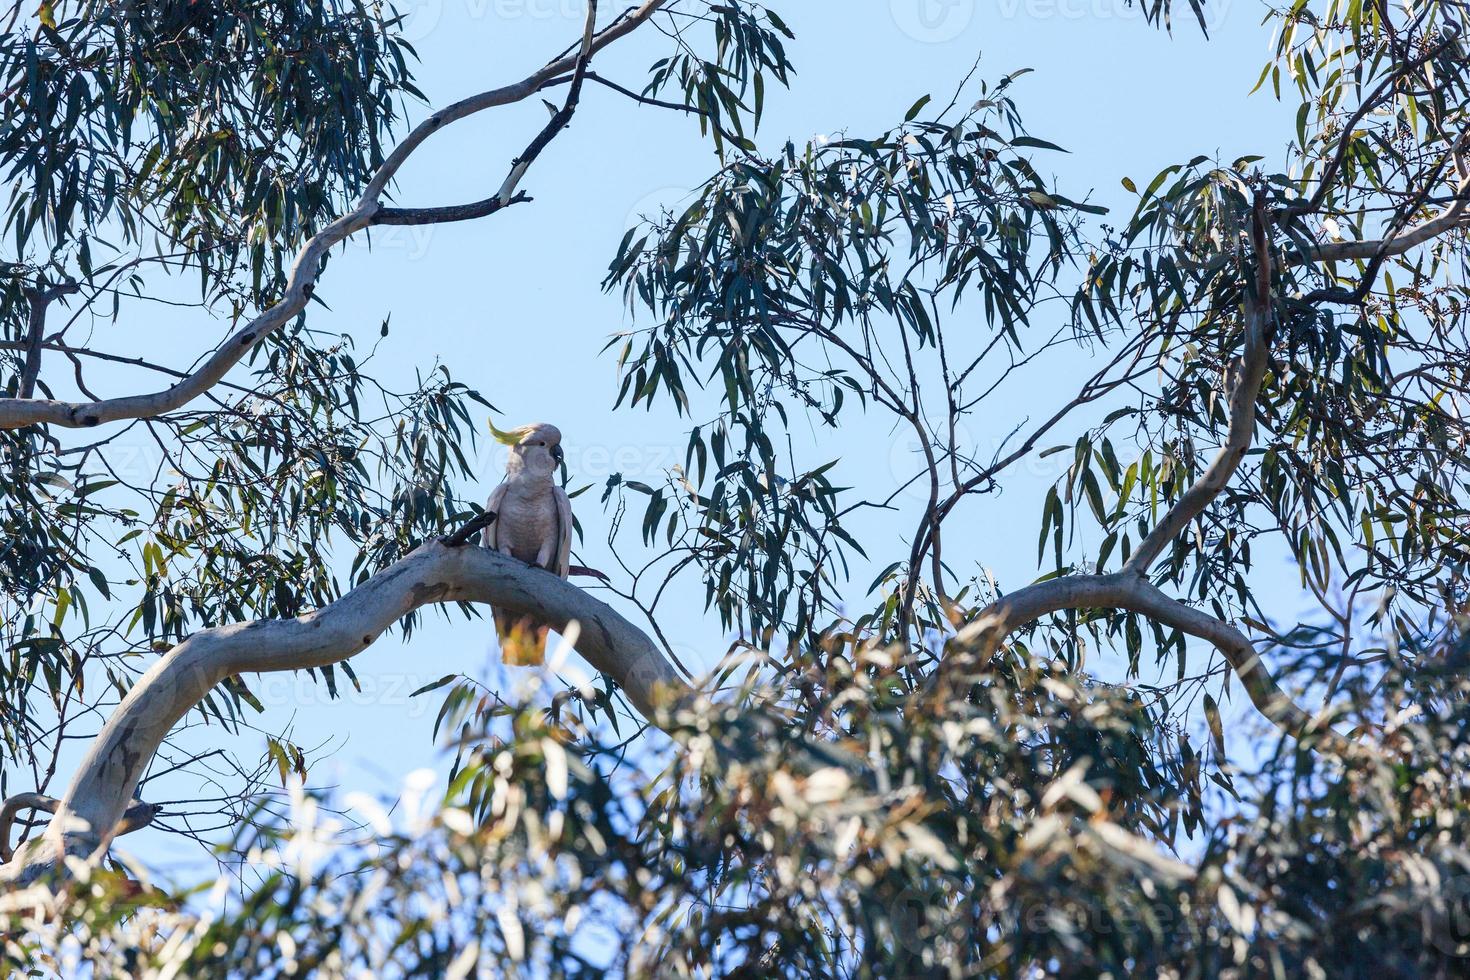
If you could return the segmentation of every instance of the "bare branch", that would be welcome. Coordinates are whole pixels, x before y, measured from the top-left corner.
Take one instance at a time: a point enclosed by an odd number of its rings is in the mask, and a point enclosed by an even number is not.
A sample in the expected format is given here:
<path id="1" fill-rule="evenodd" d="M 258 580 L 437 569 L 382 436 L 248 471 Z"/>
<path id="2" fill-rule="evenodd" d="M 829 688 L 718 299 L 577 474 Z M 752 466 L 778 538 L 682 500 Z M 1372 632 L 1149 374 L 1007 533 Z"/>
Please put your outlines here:
<path id="1" fill-rule="evenodd" d="M 89 427 L 113 420 L 154 417 L 179 408 L 218 383 L 231 368 L 263 338 L 289 322 L 306 307 L 322 261 L 330 248 L 371 223 L 371 215 L 377 206 L 374 201 L 335 221 L 311 238 L 293 264 L 283 298 L 248 324 L 213 353 L 195 372 L 163 391 L 84 403 L 29 399 L 0 399 L 0 429 L 13 429 L 37 423 L 48 423 L 65 427 Z"/>
<path id="2" fill-rule="evenodd" d="M 498 514 L 494 511 L 485 511 L 453 533 L 440 539 L 443 544 L 449 547 L 460 547 L 469 543 L 486 528 L 497 520 Z"/>
<path id="3" fill-rule="evenodd" d="M 597 0 L 589 0 L 582 44 L 576 62 L 567 98 L 562 108 L 554 114 L 539 134 L 534 138 L 525 151 L 512 162 L 512 168 L 496 195 L 503 207 L 515 199 L 518 183 L 528 168 L 557 134 L 569 124 L 578 104 L 595 39 L 595 23 L 597 11 Z"/>
<path id="4" fill-rule="evenodd" d="M 373 225 L 421 225 L 450 223 L 487 217 L 513 204 L 530 202 L 532 198 L 524 194 L 515 194 L 508 200 L 503 200 L 498 192 L 495 196 L 467 204 L 425 208 L 381 208 L 374 216 Z"/>
<path id="5" fill-rule="evenodd" d="M 397 172 L 412 153 L 429 137 L 449 124 L 489 108 L 520 102 L 540 91 L 548 82 L 575 69 L 579 56 L 570 54 L 553 61 L 532 75 L 512 85 L 488 91 L 461 101 L 435 113 L 411 131 L 384 163 L 365 190 L 363 201 L 377 201 Z M 606 28 L 596 34 L 590 47 L 590 54 L 594 55 L 603 48 L 639 27 L 666 4 L 668 0 L 646 0 L 642 4 L 621 16 Z"/>
<path id="6" fill-rule="evenodd" d="M 51 302 L 65 295 L 76 292 L 79 288 L 76 284 L 64 284 L 48 288 L 39 289 L 29 295 L 29 312 L 25 359 L 17 394 L 18 399 L 30 399 L 33 395 L 41 364 L 41 356 L 44 345 L 44 331 L 46 311 Z"/>

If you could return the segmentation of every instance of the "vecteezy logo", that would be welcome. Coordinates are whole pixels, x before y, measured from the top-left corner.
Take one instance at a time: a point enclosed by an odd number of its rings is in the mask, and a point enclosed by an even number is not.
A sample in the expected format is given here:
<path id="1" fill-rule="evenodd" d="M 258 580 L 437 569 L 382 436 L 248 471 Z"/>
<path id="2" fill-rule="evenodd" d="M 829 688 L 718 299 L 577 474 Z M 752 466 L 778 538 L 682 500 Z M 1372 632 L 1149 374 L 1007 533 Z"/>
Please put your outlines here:
<path id="1" fill-rule="evenodd" d="M 915 40 L 926 43 L 942 43 L 953 40 L 966 30 L 975 15 L 975 0 L 890 0 L 891 13 L 895 23 L 903 33 Z"/>
<path id="2" fill-rule="evenodd" d="M 905 423 L 897 428 L 890 444 L 889 465 L 896 489 L 902 498 L 913 501 L 928 501 L 931 491 L 931 479 L 927 469 L 928 458 L 924 452 L 924 447 L 915 431 Z M 955 489 L 948 481 L 950 472 L 947 440 L 941 441 L 940 434 L 931 432 L 930 447 L 940 471 L 940 498 L 942 499 Z M 956 448 L 960 456 L 961 479 L 965 478 L 971 468 L 971 457 L 977 444 L 966 425 L 962 422 L 956 424 L 954 435 Z M 989 460 L 980 460 L 982 465 Z"/>
<path id="3" fill-rule="evenodd" d="M 649 225 L 659 225 L 668 214 L 679 215 L 696 200 L 698 192 L 688 187 L 670 185 L 649 192 L 640 197 L 630 208 L 624 220 L 622 230 L 640 228 L 646 231 Z"/>

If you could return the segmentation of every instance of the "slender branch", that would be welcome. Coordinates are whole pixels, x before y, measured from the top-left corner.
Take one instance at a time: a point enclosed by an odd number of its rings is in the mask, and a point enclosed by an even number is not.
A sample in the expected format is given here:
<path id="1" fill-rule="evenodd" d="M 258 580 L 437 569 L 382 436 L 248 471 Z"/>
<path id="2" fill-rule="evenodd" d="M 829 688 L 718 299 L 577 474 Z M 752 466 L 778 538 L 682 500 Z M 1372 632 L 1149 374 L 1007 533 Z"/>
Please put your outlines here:
<path id="1" fill-rule="evenodd" d="M 594 49 L 597 0 L 588 0 L 583 40 L 576 62 L 567 98 L 562 108 L 557 111 L 520 156 L 513 161 L 511 171 L 496 196 L 503 206 L 508 205 L 516 196 L 516 188 L 525 172 L 554 137 L 569 124 L 579 102 L 588 64 Z"/>
<path id="2" fill-rule="evenodd" d="M 507 202 L 497 192 L 495 196 L 467 204 L 427 208 L 381 208 L 374 216 L 373 225 L 422 225 L 448 223 L 477 219 L 489 216 L 513 204 L 530 202 L 532 198 L 524 194 L 515 194 Z"/>
<path id="3" fill-rule="evenodd" d="M 496 521 L 499 514 L 495 511 L 485 511 L 455 532 L 440 539 L 443 544 L 449 547 L 461 547 L 469 543 L 486 528 Z"/>
<path id="4" fill-rule="evenodd" d="M 1084 385 L 1080 393 L 1034 430 L 1016 449 L 969 477 L 951 493 L 934 510 L 926 510 L 920 520 L 917 535 L 922 549 L 927 549 L 935 536 L 936 530 L 948 517 L 957 505 L 969 495 L 995 478 L 995 476 L 1032 452 L 1042 437 L 1062 421 L 1074 410 L 1097 399 L 1136 377 L 1134 370 L 1145 348 L 1140 344 L 1133 352 L 1129 365 L 1123 376 L 1115 381 L 1104 382 L 1105 375 L 1125 359 L 1126 350 L 1094 374 Z"/>
<path id="5" fill-rule="evenodd" d="M 1382 79 L 1341 126 L 1342 136 L 1332 157 L 1319 176 L 1316 190 L 1309 199 L 1294 202 L 1277 210 L 1275 217 L 1282 219 L 1318 212 L 1324 202 L 1353 145 L 1352 134 L 1357 125 L 1386 99 L 1397 94 L 1397 85 L 1413 72 L 1432 61 L 1459 42 L 1458 32 Z"/>
<path id="6" fill-rule="evenodd" d="M 364 193 L 364 200 L 377 200 L 398 171 L 419 145 L 444 126 L 487 109 L 522 101 L 534 95 L 553 79 L 575 70 L 579 55 L 569 54 L 553 61 L 535 73 L 516 83 L 468 98 L 437 112 L 421 123 L 398 145 L 368 185 Z M 639 27 L 666 4 L 668 0 L 647 0 L 623 15 L 594 37 L 590 50 L 591 55 Z"/>
<path id="7" fill-rule="evenodd" d="M 289 322 L 305 308 L 322 263 L 330 248 L 370 224 L 378 203 L 374 200 L 341 217 L 311 238 L 293 263 L 283 297 L 218 348 L 197 370 L 163 391 L 83 403 L 30 399 L 0 399 L 0 429 L 13 429 L 41 422 L 66 427 L 92 427 L 108 421 L 153 417 L 180 408 L 217 384 L 234 365 L 262 339 Z"/>
<path id="8" fill-rule="evenodd" d="M 17 399 L 29 399 L 33 397 L 35 385 L 39 375 L 44 344 L 44 330 L 47 307 L 57 298 L 78 291 L 79 286 L 75 284 L 65 284 L 47 288 L 39 289 L 29 295 L 29 312 L 25 359 L 17 392 Z"/>
<path id="9" fill-rule="evenodd" d="M 1146 575 L 1159 556 L 1213 501 L 1229 483 L 1252 443 L 1255 425 L 1255 405 L 1265 377 L 1268 361 L 1266 331 L 1271 312 L 1270 286 L 1271 262 L 1261 201 L 1258 197 L 1253 233 L 1257 260 L 1256 294 L 1248 304 L 1245 318 L 1245 348 L 1233 371 L 1233 388 L 1229 395 L 1229 425 L 1225 441 L 1213 462 L 1142 541 L 1123 567 L 1125 571 Z"/>
<path id="10" fill-rule="evenodd" d="M 668 0 L 646 0 L 600 32 L 593 31 L 596 3 L 590 3 L 587 27 L 576 55 L 559 58 L 517 83 L 476 95 L 436 112 L 413 129 L 382 164 L 367 185 L 355 208 L 317 233 L 303 247 L 292 266 L 283 296 L 218 348 L 196 371 L 164 391 L 81 403 L 46 400 L 0 398 L 0 430 L 42 423 L 66 427 L 89 427 L 116 420 L 154 417 L 184 406 L 210 388 L 264 338 L 291 321 L 305 309 L 325 257 L 333 246 L 377 222 L 383 191 L 415 150 L 431 135 L 451 123 L 492 107 L 516 103 L 532 96 L 549 81 L 572 70 L 584 75 L 590 56 L 649 20 Z M 464 220 L 459 211 L 490 207 L 486 201 L 460 209 L 390 209 L 386 223 L 424 223 L 440 220 Z M 484 212 L 488 214 L 515 201 L 514 187 L 533 158 L 555 133 L 543 132 L 513 168 L 498 197 L 499 205 Z"/>
<path id="11" fill-rule="evenodd" d="M 1447 161 L 1442 159 L 1408 207 L 1402 212 L 1391 226 L 1388 235 L 1390 240 L 1402 232 L 1411 215 L 1420 210 L 1436 185 Z M 1352 305 L 1361 304 L 1370 293 L 1389 254 L 1386 250 L 1380 250 L 1366 263 L 1357 286 L 1350 294 Z M 1450 158 L 1459 160 L 1459 148 L 1466 138 L 1462 133 L 1451 150 Z M 1458 168 L 1463 175 L 1463 165 Z"/>
<path id="12" fill-rule="evenodd" d="M 678 111 L 698 116 L 702 119 L 727 142 L 740 149 L 749 149 L 750 141 L 725 129 L 714 114 L 700 107 L 655 98 L 641 94 L 611 80 L 589 71 L 586 76 L 588 80 L 598 83 L 642 105 Z"/>

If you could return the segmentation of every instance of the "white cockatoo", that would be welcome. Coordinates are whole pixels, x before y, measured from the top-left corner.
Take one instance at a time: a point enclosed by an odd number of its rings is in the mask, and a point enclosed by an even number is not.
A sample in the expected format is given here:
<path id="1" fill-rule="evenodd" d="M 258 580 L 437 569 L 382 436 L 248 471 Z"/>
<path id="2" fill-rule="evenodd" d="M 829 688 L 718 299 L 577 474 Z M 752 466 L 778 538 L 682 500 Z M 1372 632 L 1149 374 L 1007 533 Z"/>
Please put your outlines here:
<path id="1" fill-rule="evenodd" d="M 490 429 L 497 440 L 511 447 L 504 481 L 492 492 L 485 509 L 496 513 L 496 520 L 483 531 L 482 545 L 566 578 L 568 574 L 573 523 L 570 499 L 554 477 L 563 460 L 560 431 L 549 423 L 538 423 L 507 431 L 498 430 L 491 421 Z M 494 615 L 505 664 L 515 666 L 537 666 L 543 662 L 547 626 L 494 609 Z"/>

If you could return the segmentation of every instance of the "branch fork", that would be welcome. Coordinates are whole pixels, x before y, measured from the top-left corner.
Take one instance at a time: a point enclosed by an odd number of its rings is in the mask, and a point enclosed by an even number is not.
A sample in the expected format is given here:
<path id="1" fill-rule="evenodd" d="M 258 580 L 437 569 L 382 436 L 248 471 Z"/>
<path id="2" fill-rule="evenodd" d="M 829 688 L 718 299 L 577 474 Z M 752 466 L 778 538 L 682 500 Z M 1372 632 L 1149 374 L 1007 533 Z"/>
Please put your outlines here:
<path id="1" fill-rule="evenodd" d="M 1256 404 L 1267 372 L 1273 305 L 1273 268 L 1264 193 L 1258 192 L 1253 211 L 1254 277 L 1245 293 L 1244 348 L 1227 381 L 1229 430 L 1216 458 L 1142 541 L 1117 574 L 1073 575 L 1029 585 L 990 604 L 956 637 L 957 644 L 975 644 L 975 654 L 945 657 L 935 675 L 934 686 L 952 686 L 976 656 L 986 662 L 1008 636 L 1046 615 L 1063 610 L 1122 608 L 1213 644 L 1241 680 L 1253 704 L 1266 718 L 1306 745 L 1323 749 L 1342 758 L 1355 758 L 1362 750 L 1298 706 L 1273 678 L 1249 639 L 1231 624 L 1163 594 L 1149 579 L 1149 571 L 1164 551 L 1198 519 L 1228 485 L 1253 442 Z"/>

